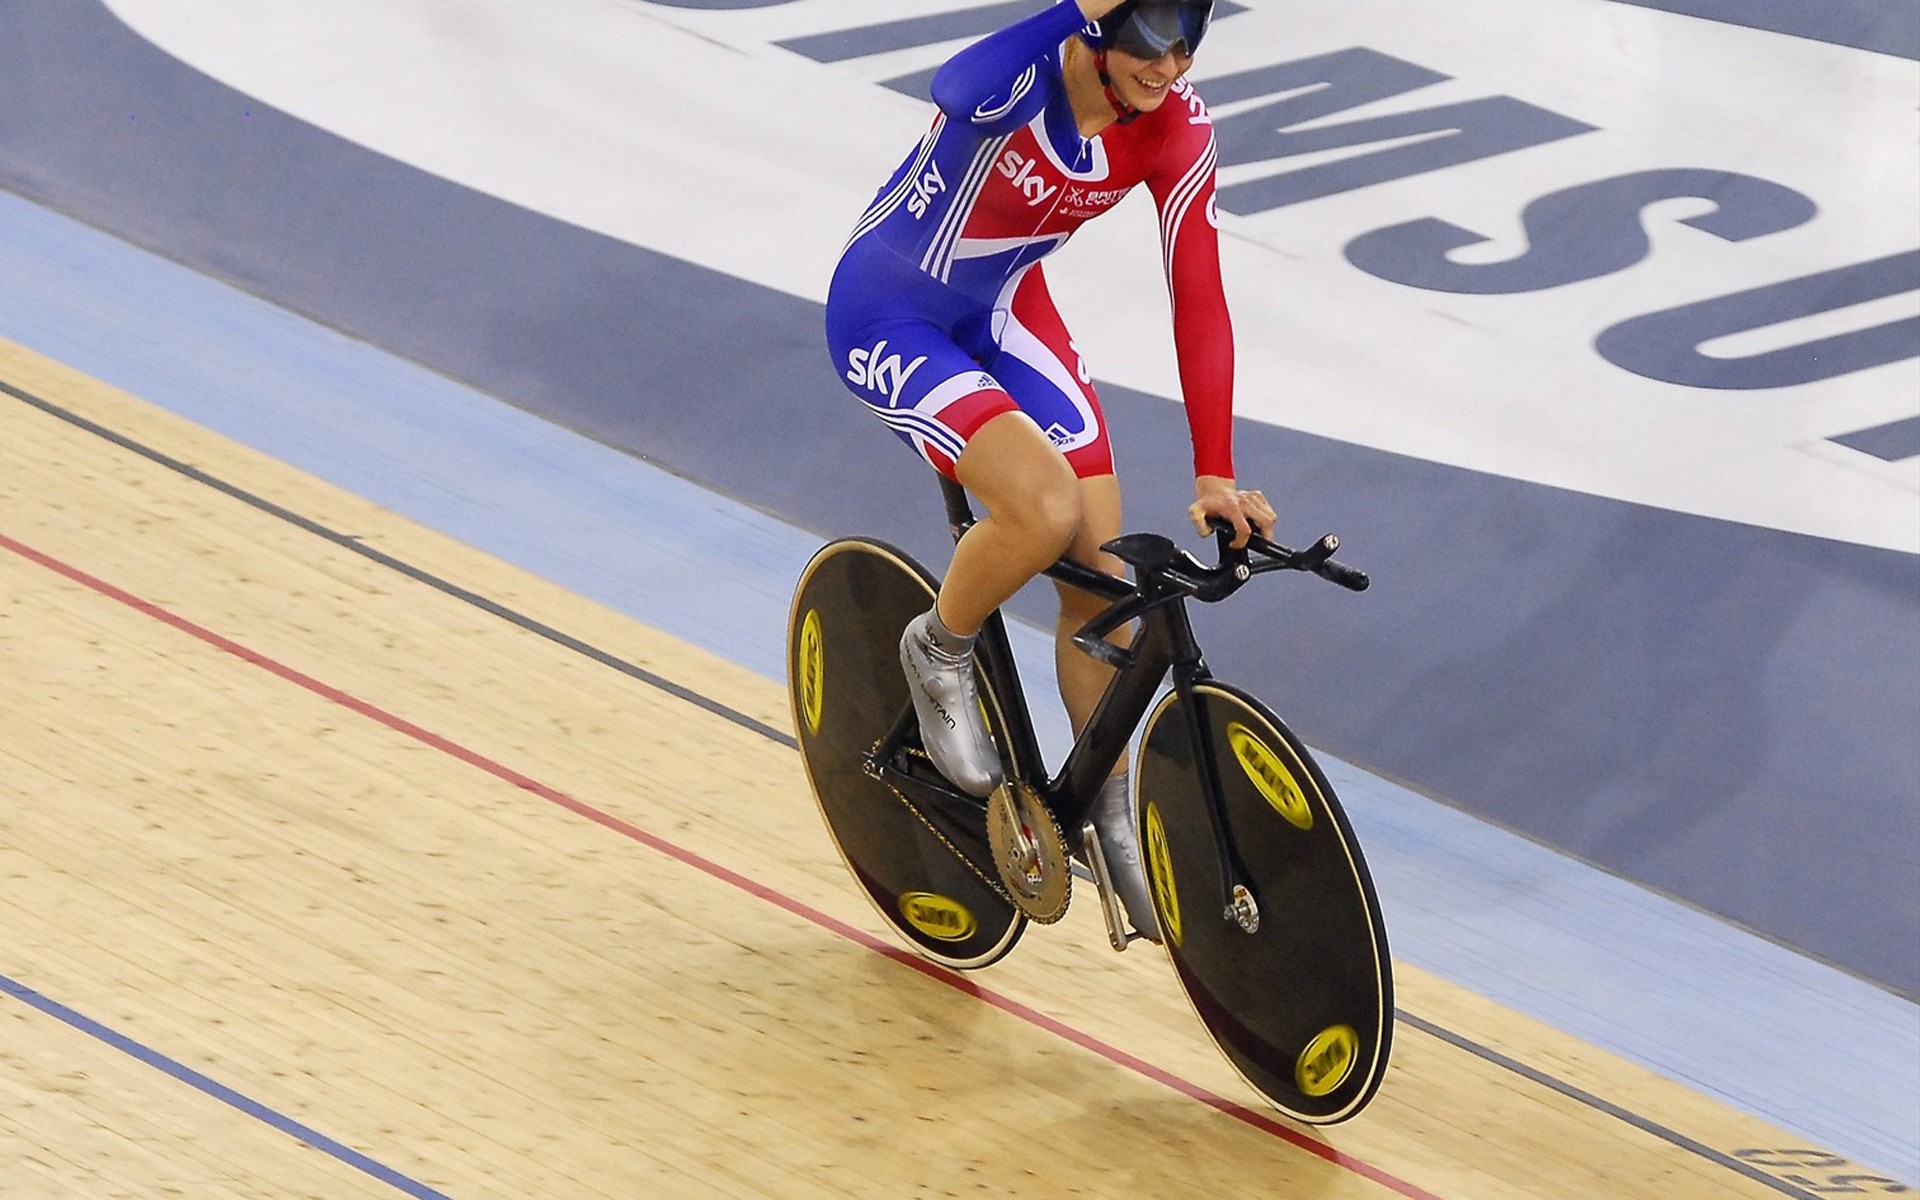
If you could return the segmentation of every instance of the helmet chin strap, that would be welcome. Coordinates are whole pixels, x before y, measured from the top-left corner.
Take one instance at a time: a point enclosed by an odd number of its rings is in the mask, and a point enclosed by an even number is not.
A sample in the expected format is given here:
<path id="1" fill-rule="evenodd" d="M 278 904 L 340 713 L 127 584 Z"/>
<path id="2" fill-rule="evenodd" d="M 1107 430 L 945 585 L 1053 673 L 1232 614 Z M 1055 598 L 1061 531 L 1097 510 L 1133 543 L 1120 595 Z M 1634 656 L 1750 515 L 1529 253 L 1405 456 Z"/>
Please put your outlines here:
<path id="1" fill-rule="evenodd" d="M 1108 55 L 1104 48 L 1095 49 L 1094 61 L 1105 97 L 1114 112 L 1117 124 L 1126 124 L 1140 116 L 1140 110 L 1124 103 L 1113 90 L 1112 83 L 1108 68 Z"/>

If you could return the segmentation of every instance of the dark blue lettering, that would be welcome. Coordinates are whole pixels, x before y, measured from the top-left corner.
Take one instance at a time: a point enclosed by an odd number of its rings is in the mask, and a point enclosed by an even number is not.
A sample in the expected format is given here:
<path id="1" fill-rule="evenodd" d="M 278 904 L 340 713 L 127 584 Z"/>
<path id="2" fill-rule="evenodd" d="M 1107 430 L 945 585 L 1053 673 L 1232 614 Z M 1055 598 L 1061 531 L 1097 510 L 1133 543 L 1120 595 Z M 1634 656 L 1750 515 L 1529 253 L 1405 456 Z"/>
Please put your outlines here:
<path id="1" fill-rule="evenodd" d="M 1029 0 L 1016 0 L 977 8 L 927 14 L 892 21 L 788 39 L 774 44 L 819 62 L 834 62 L 963 38 L 978 38 L 1032 14 L 1036 6 Z"/>
<path id="2" fill-rule="evenodd" d="M 1916 21 L 1910 0 L 1821 0 L 1817 3 L 1797 3 L 1786 0 L 1617 0 L 1619 2 L 1907 58 L 1920 61 L 1920 21 Z"/>
<path id="3" fill-rule="evenodd" d="M 916 99 L 931 101 L 931 82 L 939 67 L 933 66 L 882 81 L 882 86 Z"/>
<path id="4" fill-rule="evenodd" d="M 1617 324 L 1599 335 L 1595 347 L 1606 360 L 1642 376 L 1685 386 L 1722 389 L 1754 389 L 1784 387 L 1822 380 L 1920 356 L 1920 318 L 1905 318 L 1741 358 L 1714 358 L 1701 353 L 1697 347 L 1709 341 L 1920 289 L 1920 250 L 1913 250 L 1638 317 Z"/>
<path id="5" fill-rule="evenodd" d="M 1376 277 L 1427 290 L 1471 294 L 1503 294 L 1543 290 L 1610 274 L 1640 262 L 1652 249 L 1640 218 L 1643 208 L 1658 201 L 1690 197 L 1713 201 L 1715 210 L 1680 222 L 1728 241 L 1739 242 L 1796 227 L 1812 219 L 1818 210 L 1812 200 L 1789 187 L 1738 173 L 1697 169 L 1666 169 L 1633 173 L 1561 189 L 1527 204 L 1521 216 L 1528 244 L 1523 253 L 1499 262 L 1461 263 L 1448 260 L 1449 252 L 1488 241 L 1481 233 L 1431 217 L 1374 230 L 1355 239 L 1344 250 L 1349 262 Z"/>
<path id="6" fill-rule="evenodd" d="M 1248 110 L 1214 119 L 1222 166 L 1239 165 L 1385 141 L 1417 138 L 1421 140 L 1222 187 L 1217 194 L 1219 207 L 1243 216 L 1534 146 L 1593 130 L 1592 126 L 1509 97 L 1499 96 L 1296 131 L 1292 126 L 1443 81 L 1444 74 L 1363 47 L 1350 49 L 1207 80 L 1200 89 L 1210 104 L 1224 105 L 1253 96 L 1292 93 Z"/>
<path id="7" fill-rule="evenodd" d="M 740 10 L 771 7 L 793 2 L 793 0 L 652 0 L 652 2 L 676 8 L 706 10 Z"/>
<path id="8" fill-rule="evenodd" d="M 1920 457 L 1920 416 L 1912 416 L 1864 429 L 1833 436 L 1828 440 L 1888 462 L 1902 461 L 1909 458 Z"/>

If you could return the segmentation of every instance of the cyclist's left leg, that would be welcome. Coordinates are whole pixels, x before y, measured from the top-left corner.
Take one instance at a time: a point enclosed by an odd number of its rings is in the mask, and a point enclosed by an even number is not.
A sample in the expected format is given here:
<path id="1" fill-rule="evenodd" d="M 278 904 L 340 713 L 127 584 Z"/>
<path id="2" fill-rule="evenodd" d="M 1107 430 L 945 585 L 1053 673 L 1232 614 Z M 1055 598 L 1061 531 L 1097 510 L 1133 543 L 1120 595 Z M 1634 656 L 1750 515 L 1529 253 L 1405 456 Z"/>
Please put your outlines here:
<path id="1" fill-rule="evenodd" d="M 1079 484 L 1079 521 L 1065 552 L 1069 558 L 1112 574 L 1124 574 L 1124 564 L 1098 548 L 1121 533 L 1121 503 L 1107 431 L 1090 375 L 1048 293 L 1041 268 L 1037 264 L 1023 273 L 1005 304 L 1006 318 L 998 332 L 996 353 L 987 363 L 994 376 L 1065 458 Z M 1105 605 L 1098 597 L 1057 584 L 1061 605 L 1057 627 L 1056 661 L 1062 697 L 1076 733 L 1084 727 L 1111 676 L 1111 669 L 1072 646 L 1071 636 Z"/>
<path id="2" fill-rule="evenodd" d="M 926 749 L 941 773 L 962 790 L 980 797 L 989 794 L 1002 778 L 1001 758 L 982 717 L 972 657 L 973 637 L 983 619 L 1057 554 L 1071 533 L 1071 523 L 1063 522 L 1056 542 L 1030 552 L 1032 567 L 1019 575 L 1022 506 L 1049 465 L 1057 469 L 1059 490 L 1078 512 L 1074 478 L 1063 460 L 1004 390 L 940 324 L 913 317 L 837 320 L 830 304 L 829 345 L 848 385 L 873 413 L 940 472 L 967 485 L 991 505 L 989 518 L 966 533 L 933 607 L 903 629 L 898 653 Z"/>
<path id="3" fill-rule="evenodd" d="M 1056 583 L 1059 605 L 1056 627 L 1056 671 L 1062 698 L 1076 735 L 1086 726 L 1113 674 L 1113 669 L 1073 645 L 1072 636 L 1106 607 L 1106 600 L 1072 586 Z M 1111 574 L 1125 575 L 1125 564 L 1099 548 L 1121 534 L 1121 499 L 1117 478 L 1110 473 L 1080 480 L 1082 524 L 1065 552 L 1068 558 Z M 1130 642 L 1132 629 L 1123 627 L 1108 639 L 1124 646 Z"/>
<path id="4" fill-rule="evenodd" d="M 1066 458 L 1080 484 L 1080 522 L 1064 553 L 1074 560 L 1114 575 L 1124 574 L 1124 564 L 1099 548 L 1121 534 L 1121 499 L 1106 427 L 1091 377 L 1047 291 L 1041 269 L 1036 264 L 1015 285 L 996 356 L 988 362 L 996 377 Z M 1157 941 L 1159 934 L 1141 859 L 1123 757 L 1090 811 L 1118 891 L 1136 929 Z M 1112 676 L 1112 669 L 1075 647 L 1071 636 L 1106 605 L 1101 598 L 1065 585 L 1056 585 L 1060 602 L 1056 628 L 1056 667 L 1061 694 L 1076 735 L 1085 727 Z M 1112 637 L 1124 646 L 1131 634 L 1123 628 Z"/>

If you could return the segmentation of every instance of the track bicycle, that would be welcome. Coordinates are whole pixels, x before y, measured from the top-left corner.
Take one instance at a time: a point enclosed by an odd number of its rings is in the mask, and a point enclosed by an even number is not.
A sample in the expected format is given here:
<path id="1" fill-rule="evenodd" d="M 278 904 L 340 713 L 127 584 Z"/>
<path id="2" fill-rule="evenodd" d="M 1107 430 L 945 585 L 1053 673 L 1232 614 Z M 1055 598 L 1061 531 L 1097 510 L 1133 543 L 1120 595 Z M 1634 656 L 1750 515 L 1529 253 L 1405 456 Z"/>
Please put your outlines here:
<path id="1" fill-rule="evenodd" d="M 1231 548 L 1232 531 L 1218 523 L 1218 564 L 1206 566 L 1162 534 L 1129 533 L 1102 548 L 1132 567 L 1135 583 L 1062 558 L 1045 574 L 1109 602 L 1072 640 L 1116 671 L 1105 693 L 1056 774 L 1043 762 L 1001 613 L 984 624 L 975 651 L 982 706 L 1001 757 L 1006 781 L 987 798 L 970 797 L 943 778 L 924 751 L 897 653 L 902 630 L 933 603 L 938 584 L 927 570 L 897 548 L 861 536 L 833 541 L 814 554 L 797 585 L 788 625 L 789 690 L 802 759 L 824 819 L 849 872 L 883 918 L 920 955 L 953 969 L 978 970 L 1007 955 L 1030 922 L 1055 923 L 1067 910 L 1077 854 L 1094 882 L 1111 947 L 1121 951 L 1140 936 L 1125 921 L 1089 811 L 1097 792 L 1143 729 L 1132 777 L 1134 814 L 1165 950 L 1197 1016 L 1241 1076 L 1290 1118 L 1325 1125 L 1354 1117 L 1376 1093 L 1388 1061 L 1394 1013 L 1390 961 L 1374 885 L 1350 825 L 1318 764 L 1280 718 L 1250 693 L 1212 677 L 1190 622 L 1186 601 L 1220 602 L 1261 573 L 1308 571 L 1356 592 L 1368 586 L 1367 576 L 1332 559 L 1339 542 L 1331 535 L 1298 552 L 1254 535 L 1245 548 Z M 975 520 L 962 487 L 942 479 L 948 516 L 956 540 Z M 1124 626 L 1137 632 L 1125 648 L 1108 637 Z"/>

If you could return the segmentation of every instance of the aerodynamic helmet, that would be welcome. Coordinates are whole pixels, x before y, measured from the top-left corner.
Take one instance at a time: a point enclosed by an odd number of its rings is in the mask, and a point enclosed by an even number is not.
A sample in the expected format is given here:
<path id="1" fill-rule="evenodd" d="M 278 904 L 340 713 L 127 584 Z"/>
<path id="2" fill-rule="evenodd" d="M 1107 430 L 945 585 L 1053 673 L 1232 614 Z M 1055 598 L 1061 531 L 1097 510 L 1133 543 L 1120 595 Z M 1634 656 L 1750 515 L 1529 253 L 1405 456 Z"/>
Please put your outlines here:
<path id="1" fill-rule="evenodd" d="M 1128 0 L 1086 28 L 1081 35 L 1097 50 L 1118 49 L 1134 57 L 1151 61 L 1184 43 L 1184 55 L 1193 56 L 1210 25 L 1214 7 L 1214 0 Z"/>

